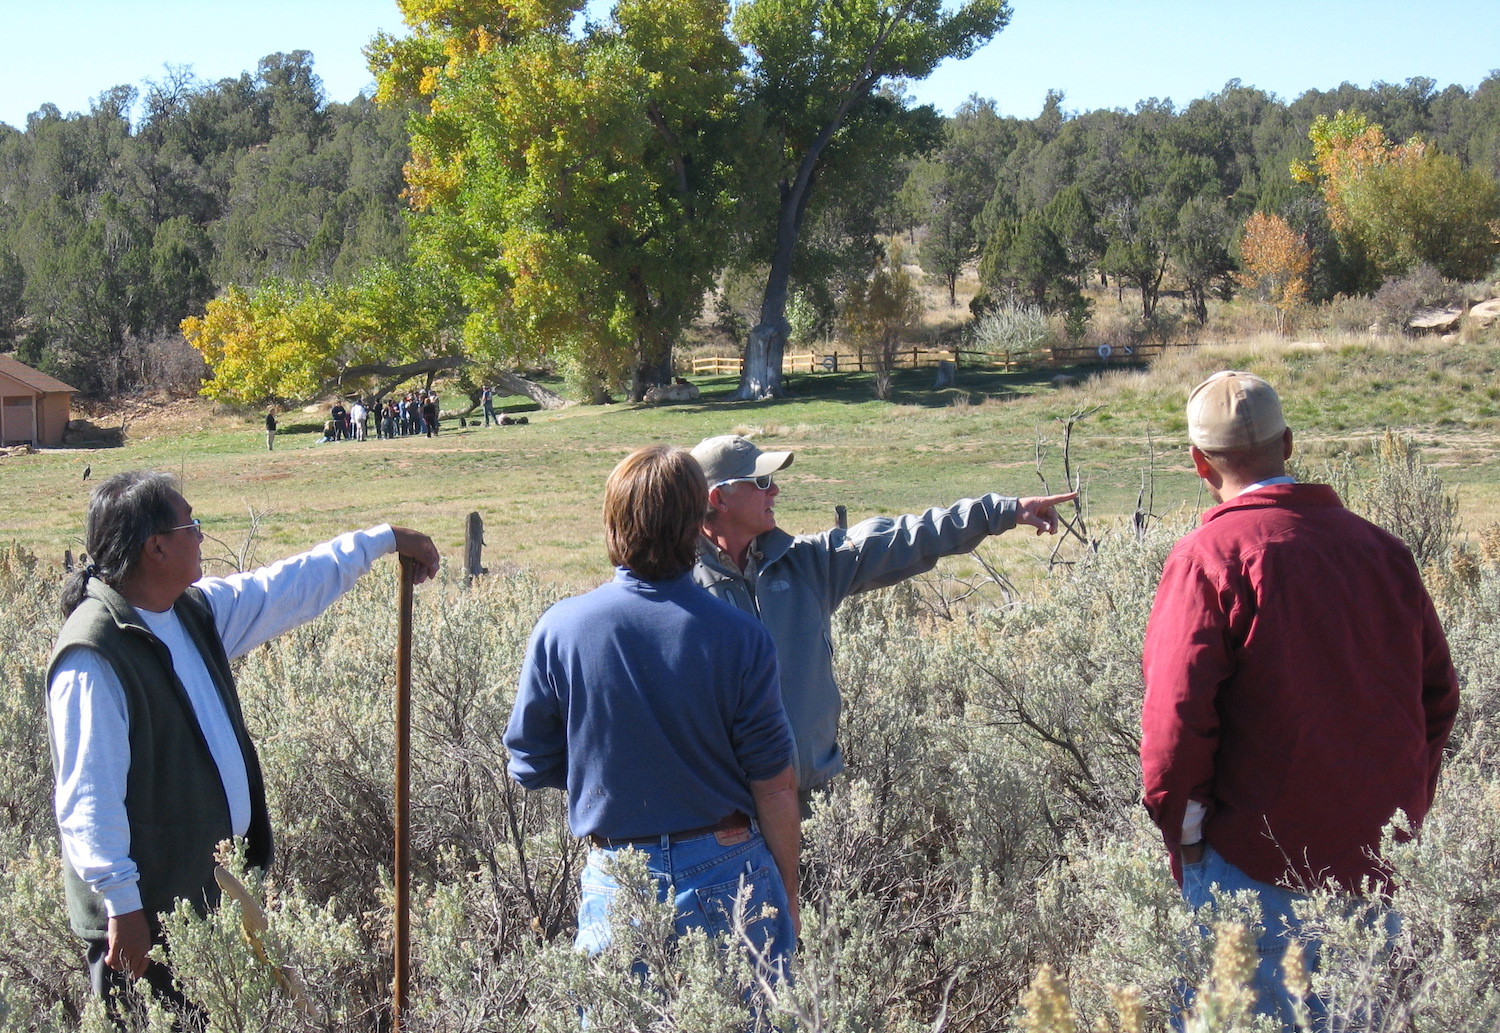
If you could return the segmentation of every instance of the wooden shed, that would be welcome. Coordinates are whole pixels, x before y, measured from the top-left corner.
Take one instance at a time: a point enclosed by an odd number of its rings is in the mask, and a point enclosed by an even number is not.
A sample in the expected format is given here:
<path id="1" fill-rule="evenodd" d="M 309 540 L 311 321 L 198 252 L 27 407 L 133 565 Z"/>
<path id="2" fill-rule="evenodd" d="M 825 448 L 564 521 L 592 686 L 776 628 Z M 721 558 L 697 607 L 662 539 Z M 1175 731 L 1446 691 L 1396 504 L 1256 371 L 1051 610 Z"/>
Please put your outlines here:
<path id="1" fill-rule="evenodd" d="M 28 443 L 36 447 L 61 447 L 70 416 L 71 398 L 76 389 L 7 355 L 0 355 L 0 446 Z"/>

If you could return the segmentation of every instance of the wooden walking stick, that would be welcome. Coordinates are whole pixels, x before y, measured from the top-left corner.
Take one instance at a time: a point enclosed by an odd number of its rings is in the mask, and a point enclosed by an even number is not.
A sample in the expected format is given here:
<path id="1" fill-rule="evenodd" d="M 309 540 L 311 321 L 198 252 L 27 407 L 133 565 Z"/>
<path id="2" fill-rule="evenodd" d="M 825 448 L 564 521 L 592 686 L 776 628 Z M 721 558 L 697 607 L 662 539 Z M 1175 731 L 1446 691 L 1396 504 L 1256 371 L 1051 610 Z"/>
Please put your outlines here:
<path id="1" fill-rule="evenodd" d="M 397 691 L 395 709 L 395 836 L 394 881 L 395 885 L 394 934 L 393 1031 L 400 1033 L 408 1002 L 408 991 L 410 936 L 409 924 L 410 912 L 409 817 L 411 710 L 411 649 L 415 561 L 403 556 L 400 561 L 399 619 L 396 659 L 397 673 Z"/>

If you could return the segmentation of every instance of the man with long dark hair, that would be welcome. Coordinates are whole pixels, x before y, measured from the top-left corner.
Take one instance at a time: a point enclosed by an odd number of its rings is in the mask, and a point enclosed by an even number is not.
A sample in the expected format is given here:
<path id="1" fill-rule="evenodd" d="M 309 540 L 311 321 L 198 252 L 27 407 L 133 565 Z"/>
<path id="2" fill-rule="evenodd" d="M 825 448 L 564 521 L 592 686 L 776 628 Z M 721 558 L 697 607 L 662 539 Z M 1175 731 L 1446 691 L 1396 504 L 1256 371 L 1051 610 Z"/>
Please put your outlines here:
<path id="1" fill-rule="evenodd" d="M 264 868 L 273 854 L 260 766 L 243 719 L 229 661 L 323 612 L 382 556 L 395 551 L 416 562 L 418 583 L 436 575 L 440 557 L 428 536 L 387 525 L 348 534 L 267 568 L 223 578 L 202 576 L 201 525 L 170 474 L 140 471 L 119 474 L 101 483 L 90 498 L 85 538 L 90 562 L 76 571 L 62 591 L 63 626 L 49 667 L 47 711 L 55 774 L 55 806 L 63 850 L 65 885 L 71 928 L 86 941 L 92 986 L 112 1004 L 143 978 L 156 994 L 182 1008 L 191 1008 L 172 987 L 171 973 L 146 955 L 162 939 L 158 916 L 184 898 L 200 910 L 215 904 L 220 894 L 212 874 L 218 842 L 243 837 L 250 863 Z"/>

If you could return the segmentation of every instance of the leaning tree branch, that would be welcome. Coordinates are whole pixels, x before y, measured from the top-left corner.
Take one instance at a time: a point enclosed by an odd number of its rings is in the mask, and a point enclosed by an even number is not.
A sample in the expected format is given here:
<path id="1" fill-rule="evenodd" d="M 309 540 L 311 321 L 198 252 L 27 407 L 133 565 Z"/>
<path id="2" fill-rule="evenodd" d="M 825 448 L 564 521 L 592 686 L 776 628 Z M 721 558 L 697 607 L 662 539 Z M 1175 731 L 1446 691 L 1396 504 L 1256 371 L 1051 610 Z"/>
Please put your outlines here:
<path id="1" fill-rule="evenodd" d="M 441 355 L 406 363 L 370 362 L 345 367 L 335 376 L 324 381 L 318 393 L 325 394 L 339 389 L 349 381 L 367 377 L 379 378 L 378 394 L 382 397 L 398 384 L 415 376 L 447 372 L 470 365 L 471 359 L 463 355 Z M 493 374 L 494 383 L 501 393 L 528 397 L 546 411 L 560 409 L 575 404 L 541 385 L 512 372 L 506 371 Z"/>

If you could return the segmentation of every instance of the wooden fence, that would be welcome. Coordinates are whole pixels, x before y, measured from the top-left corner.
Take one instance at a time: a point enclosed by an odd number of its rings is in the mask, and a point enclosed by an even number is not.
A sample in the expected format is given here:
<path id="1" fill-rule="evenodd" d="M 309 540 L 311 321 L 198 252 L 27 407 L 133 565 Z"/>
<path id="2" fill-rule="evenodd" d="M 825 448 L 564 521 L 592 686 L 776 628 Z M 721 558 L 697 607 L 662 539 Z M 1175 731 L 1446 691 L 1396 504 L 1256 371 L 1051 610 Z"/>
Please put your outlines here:
<path id="1" fill-rule="evenodd" d="M 1143 365 L 1171 348 L 1192 347 L 1197 342 L 1184 342 L 1165 345 L 1153 341 L 1121 346 L 1054 346 L 1044 356 L 1033 353 L 992 353 L 959 348 L 938 349 L 919 347 L 904 349 L 896 356 L 895 368 L 906 369 L 935 366 L 942 361 L 954 362 L 961 367 L 985 367 L 1005 370 L 1086 365 L 1129 366 Z M 874 356 L 856 351 L 784 354 L 782 365 L 783 373 L 870 372 L 876 369 Z M 691 359 L 692 375 L 737 375 L 742 371 L 739 357 L 710 356 Z"/>
<path id="2" fill-rule="evenodd" d="M 852 351 L 835 351 L 784 354 L 782 364 L 783 373 L 863 372 L 876 370 L 876 361 L 873 355 Z M 937 349 L 915 347 L 901 350 L 895 357 L 895 368 L 935 367 L 940 361 L 956 362 L 962 365 L 1003 365 L 1010 369 L 1010 356 L 994 356 L 989 353 L 960 349 Z M 741 360 L 737 357 L 710 356 L 691 359 L 691 370 L 694 375 L 738 374 L 741 370 Z"/>
<path id="3" fill-rule="evenodd" d="M 1051 349 L 1050 363 L 1053 367 L 1081 365 L 1135 366 L 1144 364 L 1159 357 L 1167 351 L 1174 348 L 1195 347 L 1196 341 L 1170 343 L 1144 342 L 1116 347 L 1107 345 L 1097 346 L 1056 346 Z"/>

